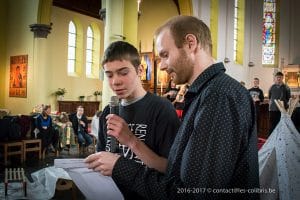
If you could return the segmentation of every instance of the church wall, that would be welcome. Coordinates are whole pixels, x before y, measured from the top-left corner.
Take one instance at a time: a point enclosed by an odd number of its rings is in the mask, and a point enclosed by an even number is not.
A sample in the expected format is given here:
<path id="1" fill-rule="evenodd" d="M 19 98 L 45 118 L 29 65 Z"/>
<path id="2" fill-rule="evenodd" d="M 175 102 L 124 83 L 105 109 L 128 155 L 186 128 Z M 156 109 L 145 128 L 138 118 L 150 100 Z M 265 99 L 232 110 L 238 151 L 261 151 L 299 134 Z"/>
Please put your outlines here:
<path id="1" fill-rule="evenodd" d="M 5 63 L 4 70 L 1 65 L 0 71 L 5 71 L 4 82 L 1 76 L 1 88 L 0 97 L 4 96 L 4 101 L 1 105 L 2 97 L 0 101 L 0 106 L 10 110 L 12 114 L 29 114 L 34 106 L 38 104 L 50 104 L 53 110 L 57 109 L 56 97 L 51 94 L 59 88 L 66 88 L 67 92 L 65 96 L 65 100 L 78 100 L 79 95 L 90 96 L 90 100 L 94 100 L 93 92 L 102 89 L 102 82 L 97 78 L 92 79 L 85 77 L 85 56 L 86 30 L 90 23 L 94 23 L 99 27 L 102 40 L 103 40 L 103 24 L 101 20 L 56 7 L 52 6 L 52 15 L 51 22 L 53 23 L 51 32 L 47 38 L 34 38 L 33 34 L 30 30 L 29 25 L 37 22 L 38 5 L 36 0 L 17 1 L 15 0 L 9 0 L 6 7 L 7 13 L 7 21 L 6 36 L 7 34 L 6 54 L 5 58 L 0 57 L 0 63 Z M 75 17 L 80 21 L 83 29 L 82 65 L 82 74 L 77 77 L 73 77 L 67 76 L 67 37 L 69 20 Z M 17 55 L 28 55 L 27 98 L 9 97 L 9 82 L 10 56 Z M 3 35 L 0 35 L 0 42 L 5 41 Z M 103 44 L 101 44 L 101 55 L 103 51 Z M 5 20 L 1 20 L 1 23 L 4 24 Z M 4 91 L 4 95 L 2 95 L 2 91 Z"/>

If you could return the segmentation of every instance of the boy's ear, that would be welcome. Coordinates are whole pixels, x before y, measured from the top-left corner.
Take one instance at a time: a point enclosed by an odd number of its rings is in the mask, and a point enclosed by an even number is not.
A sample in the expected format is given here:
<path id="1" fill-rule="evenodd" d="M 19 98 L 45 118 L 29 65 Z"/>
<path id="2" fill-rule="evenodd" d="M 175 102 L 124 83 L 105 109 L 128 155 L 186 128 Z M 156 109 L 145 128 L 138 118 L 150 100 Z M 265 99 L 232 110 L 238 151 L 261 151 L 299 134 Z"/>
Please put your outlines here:
<path id="1" fill-rule="evenodd" d="M 137 72 L 138 76 L 141 77 L 144 71 L 144 67 L 141 63 L 138 67 Z"/>

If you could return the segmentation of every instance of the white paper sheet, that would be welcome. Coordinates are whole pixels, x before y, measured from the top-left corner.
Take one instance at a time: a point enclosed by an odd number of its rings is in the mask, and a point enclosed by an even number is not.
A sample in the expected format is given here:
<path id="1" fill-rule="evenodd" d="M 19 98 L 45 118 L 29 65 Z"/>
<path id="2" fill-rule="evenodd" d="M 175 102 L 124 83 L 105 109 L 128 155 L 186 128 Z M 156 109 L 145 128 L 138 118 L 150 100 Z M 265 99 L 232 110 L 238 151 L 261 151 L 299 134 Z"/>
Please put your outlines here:
<path id="1" fill-rule="evenodd" d="M 84 159 L 54 159 L 54 165 L 61 168 L 65 169 L 68 173 L 76 185 L 85 196 L 89 200 L 97 199 L 110 200 L 120 200 L 125 199 L 111 177 L 101 175 L 99 172 L 95 172 L 92 170 L 87 168 L 86 164 L 84 163 Z"/>

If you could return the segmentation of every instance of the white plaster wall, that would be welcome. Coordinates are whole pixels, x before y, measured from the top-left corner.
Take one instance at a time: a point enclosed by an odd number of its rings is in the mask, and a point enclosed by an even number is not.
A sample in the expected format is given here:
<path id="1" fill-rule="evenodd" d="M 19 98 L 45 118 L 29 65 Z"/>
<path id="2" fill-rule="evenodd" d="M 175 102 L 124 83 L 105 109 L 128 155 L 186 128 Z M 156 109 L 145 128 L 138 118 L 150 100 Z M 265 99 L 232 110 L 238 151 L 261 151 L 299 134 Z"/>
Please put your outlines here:
<path id="1" fill-rule="evenodd" d="M 143 0 L 140 6 L 142 12 L 140 18 L 138 22 L 138 41 L 141 41 L 141 52 L 152 52 L 153 48 L 153 39 L 155 30 L 161 25 L 168 19 L 174 16 L 178 15 L 177 9 L 175 4 L 174 4 L 173 0 Z"/>
<path id="2" fill-rule="evenodd" d="M 29 89 L 34 87 L 32 74 L 34 69 L 33 68 L 33 34 L 30 30 L 29 25 L 37 22 L 37 18 L 36 15 L 38 7 L 35 0 L 21 1 L 11 0 L 7 2 L 7 25 L 6 29 L 0 31 L 6 31 L 7 39 L 7 47 L 6 45 L 7 52 L 5 64 L 5 82 L 4 87 L 0 87 L 5 90 L 4 95 L 4 107 L 10 110 L 12 114 L 22 114 L 26 113 L 28 114 L 31 110 L 30 102 L 34 101 L 35 94 Z M 9 97 L 9 88 L 10 66 L 10 56 L 15 56 L 17 55 L 28 55 L 28 68 L 27 75 L 28 73 L 27 84 L 27 98 Z M 28 10 L 32 11 L 29 14 Z"/>
<path id="3" fill-rule="evenodd" d="M 49 93 L 53 92 L 59 88 L 66 88 L 67 92 L 64 99 L 67 100 L 78 100 L 79 96 L 83 95 L 87 97 L 93 94 L 93 92 L 97 90 L 101 90 L 102 86 L 102 81 L 98 79 L 91 78 L 87 78 L 85 74 L 85 58 L 86 36 L 86 31 L 88 26 L 92 23 L 97 23 L 101 35 L 99 40 L 103 41 L 103 22 L 99 19 L 79 14 L 59 7 L 53 6 L 52 9 L 52 14 L 51 21 L 53 24 L 51 33 L 47 39 L 48 45 L 48 50 L 49 54 L 46 59 L 48 60 L 49 66 L 49 85 Z M 67 49 L 68 39 L 68 27 L 70 20 L 74 20 L 76 18 L 80 22 L 83 30 L 83 48 L 81 53 L 82 55 L 82 72 L 79 77 L 71 76 L 67 76 L 67 57 L 68 53 Z M 51 95 L 51 104 L 56 108 L 56 98 Z M 100 61 L 101 59 L 101 55 L 96 55 Z M 101 49 L 103 49 L 103 44 L 98 44 L 101 45 Z M 92 95 L 91 99 L 92 101 L 94 98 Z"/>

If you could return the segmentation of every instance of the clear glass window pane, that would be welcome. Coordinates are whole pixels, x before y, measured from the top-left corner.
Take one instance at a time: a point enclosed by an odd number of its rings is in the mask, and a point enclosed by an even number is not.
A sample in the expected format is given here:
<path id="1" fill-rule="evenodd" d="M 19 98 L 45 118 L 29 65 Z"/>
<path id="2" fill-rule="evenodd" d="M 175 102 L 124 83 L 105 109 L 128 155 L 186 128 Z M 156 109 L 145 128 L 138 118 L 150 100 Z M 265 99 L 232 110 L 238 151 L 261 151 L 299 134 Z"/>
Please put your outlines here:
<path id="1" fill-rule="evenodd" d="M 69 33 L 74 33 L 75 34 L 76 33 L 76 29 L 75 24 L 71 21 L 69 24 Z"/>
<path id="2" fill-rule="evenodd" d="M 93 37 L 93 32 L 90 26 L 87 28 L 87 37 Z"/>
<path id="3" fill-rule="evenodd" d="M 70 33 L 69 32 L 69 36 L 68 45 L 71 46 L 76 46 L 76 34 Z"/>
<path id="4" fill-rule="evenodd" d="M 75 71 L 75 60 L 68 60 L 68 73 L 74 73 Z"/>
<path id="5" fill-rule="evenodd" d="M 92 63 L 88 62 L 86 64 L 86 75 L 91 75 L 92 73 Z"/>
<path id="6" fill-rule="evenodd" d="M 69 47 L 68 54 L 68 59 L 75 59 L 75 50 L 76 52 L 75 47 Z"/>
<path id="7" fill-rule="evenodd" d="M 86 53 L 86 61 L 88 62 L 92 62 L 92 51 L 91 50 L 87 50 Z"/>
<path id="8" fill-rule="evenodd" d="M 87 31 L 86 48 L 86 75 L 92 75 L 92 70 L 93 62 L 92 64 L 93 52 L 93 44 L 94 40 L 93 35 L 93 31 L 91 27 L 92 26 L 88 26 Z"/>
<path id="9" fill-rule="evenodd" d="M 93 38 L 87 38 L 87 49 L 92 49 L 93 47 Z"/>
<path id="10" fill-rule="evenodd" d="M 76 50 L 76 29 L 75 24 L 71 21 L 69 24 L 68 42 L 68 65 L 67 67 L 68 73 L 75 73 L 75 68 Z"/>

